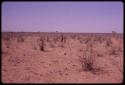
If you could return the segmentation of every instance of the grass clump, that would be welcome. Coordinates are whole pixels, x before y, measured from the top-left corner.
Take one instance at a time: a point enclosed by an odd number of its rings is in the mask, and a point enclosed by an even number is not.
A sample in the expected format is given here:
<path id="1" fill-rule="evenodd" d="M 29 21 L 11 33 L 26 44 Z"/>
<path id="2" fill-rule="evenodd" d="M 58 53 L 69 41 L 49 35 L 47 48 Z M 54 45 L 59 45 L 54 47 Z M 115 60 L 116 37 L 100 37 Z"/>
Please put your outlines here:
<path id="1" fill-rule="evenodd" d="M 17 38 L 17 42 L 24 42 L 24 37 L 21 36 Z"/>
<path id="2" fill-rule="evenodd" d="M 45 43 L 43 38 L 41 36 L 39 46 L 41 51 L 45 51 Z"/>

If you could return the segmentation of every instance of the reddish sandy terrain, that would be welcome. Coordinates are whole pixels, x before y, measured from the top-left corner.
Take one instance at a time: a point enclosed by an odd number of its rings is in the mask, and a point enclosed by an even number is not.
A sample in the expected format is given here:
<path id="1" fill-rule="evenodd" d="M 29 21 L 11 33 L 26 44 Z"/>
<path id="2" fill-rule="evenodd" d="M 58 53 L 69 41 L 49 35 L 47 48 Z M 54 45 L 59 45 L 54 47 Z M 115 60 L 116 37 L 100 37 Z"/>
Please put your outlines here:
<path id="1" fill-rule="evenodd" d="M 32 33 L 31 34 L 25 33 L 25 35 L 22 33 L 3 33 L 2 36 L 2 82 L 5 83 L 122 83 L 123 79 L 123 35 L 115 34 L 84 34 L 86 35 L 78 34 L 73 34 L 69 35 L 64 34 L 62 35 L 61 33 L 52 35 L 48 33 L 41 33 L 41 35 L 36 33 L 38 35 L 36 35 Z"/>

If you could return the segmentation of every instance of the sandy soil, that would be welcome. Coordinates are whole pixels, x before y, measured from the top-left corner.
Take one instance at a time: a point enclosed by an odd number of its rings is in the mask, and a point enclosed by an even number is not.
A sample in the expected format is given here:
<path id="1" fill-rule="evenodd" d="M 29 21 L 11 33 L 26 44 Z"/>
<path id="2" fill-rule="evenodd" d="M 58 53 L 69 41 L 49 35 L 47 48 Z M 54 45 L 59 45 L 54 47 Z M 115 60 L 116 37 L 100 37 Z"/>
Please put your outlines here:
<path id="1" fill-rule="evenodd" d="M 13 36 L 7 35 L 5 32 L 2 37 L 2 82 L 5 83 L 122 83 L 123 79 L 123 37 L 120 36 L 120 37 L 116 34 L 112 36 L 109 35 L 105 36 L 107 34 L 99 35 L 91 35 L 89 34 L 84 36 L 84 35 L 73 34 L 70 36 L 65 36 L 65 34 L 61 35 L 47 36 L 50 34 L 44 34 L 44 36 L 39 35 L 39 36 L 33 35 L 35 34 L 31 34 L 28 36 L 22 36 L 17 34 L 12 33 Z M 43 47 L 43 50 L 41 50 L 41 47 Z"/>

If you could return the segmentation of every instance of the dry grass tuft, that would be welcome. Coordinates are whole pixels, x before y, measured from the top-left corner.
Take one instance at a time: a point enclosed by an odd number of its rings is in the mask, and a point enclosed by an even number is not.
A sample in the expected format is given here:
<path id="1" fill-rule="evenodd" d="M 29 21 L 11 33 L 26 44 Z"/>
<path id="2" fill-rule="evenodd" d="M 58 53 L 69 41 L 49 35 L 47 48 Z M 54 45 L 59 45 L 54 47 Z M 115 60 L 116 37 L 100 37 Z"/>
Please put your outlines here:
<path id="1" fill-rule="evenodd" d="M 93 74 L 101 74 L 102 71 L 103 73 L 103 69 L 101 67 L 97 67 L 96 63 L 95 62 L 95 58 L 92 56 L 84 56 L 82 57 L 78 57 L 80 58 L 80 62 L 82 65 L 83 70 L 89 72 L 91 72 Z"/>
<path id="2" fill-rule="evenodd" d="M 17 38 L 17 42 L 24 42 L 24 37 L 21 36 Z"/>
<path id="3" fill-rule="evenodd" d="M 39 46 L 41 51 L 45 51 L 45 42 L 43 37 L 41 37 L 40 40 Z"/>

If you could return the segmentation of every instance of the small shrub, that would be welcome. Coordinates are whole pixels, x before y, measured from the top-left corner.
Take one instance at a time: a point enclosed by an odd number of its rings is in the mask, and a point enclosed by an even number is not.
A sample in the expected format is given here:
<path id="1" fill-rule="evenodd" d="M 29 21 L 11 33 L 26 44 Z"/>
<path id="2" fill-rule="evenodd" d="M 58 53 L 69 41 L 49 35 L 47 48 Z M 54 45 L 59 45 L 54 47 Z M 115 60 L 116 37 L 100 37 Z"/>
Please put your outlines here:
<path id="1" fill-rule="evenodd" d="M 116 50 L 113 48 L 112 47 L 110 54 L 111 55 L 117 55 Z"/>
<path id="2" fill-rule="evenodd" d="M 112 43 L 110 38 L 107 38 L 106 43 L 106 44 L 108 47 L 111 46 Z"/>
<path id="3" fill-rule="evenodd" d="M 64 37 L 62 33 L 61 38 L 61 42 L 63 42 L 64 41 Z"/>
<path id="4" fill-rule="evenodd" d="M 10 37 L 8 36 L 2 36 L 2 39 L 8 41 L 10 40 Z"/>
<path id="5" fill-rule="evenodd" d="M 81 45 L 83 42 L 83 40 L 81 38 L 80 41 Z"/>
<path id="6" fill-rule="evenodd" d="M 65 52 L 64 55 L 67 55 Z"/>
<path id="7" fill-rule="evenodd" d="M 66 43 L 67 37 L 65 36 L 63 36 L 63 41 L 61 42 Z"/>
<path id="8" fill-rule="evenodd" d="M 85 44 L 89 43 L 90 39 L 88 37 L 87 39 L 86 37 Z"/>
<path id="9" fill-rule="evenodd" d="M 7 41 L 6 43 L 5 41 L 6 47 L 6 48 L 10 48 L 11 46 L 11 41 Z"/>
<path id="10" fill-rule="evenodd" d="M 10 45 L 5 46 L 8 48 L 10 48 Z"/>
<path id="11" fill-rule="evenodd" d="M 82 52 L 83 52 L 83 48 L 80 48 L 79 51 Z"/>
<path id="12" fill-rule="evenodd" d="M 42 42 L 39 43 L 40 49 L 41 51 L 45 51 L 44 42 L 44 41 L 41 37 L 40 41 Z"/>
<path id="13" fill-rule="evenodd" d="M 83 70 L 88 71 L 92 71 L 94 69 L 93 64 L 94 61 L 93 58 L 92 58 L 89 56 L 84 56 L 80 59 L 81 65 L 82 63 Z"/>
<path id="14" fill-rule="evenodd" d="M 97 53 L 98 58 L 99 57 L 103 57 L 103 54 L 99 53 Z"/>
<path id="15" fill-rule="evenodd" d="M 2 54 L 9 54 L 9 52 L 7 51 L 3 51 L 2 49 Z"/>
<path id="16" fill-rule="evenodd" d="M 22 37 L 18 37 L 17 39 L 17 42 L 24 42 L 24 37 L 20 36 Z"/>
<path id="17" fill-rule="evenodd" d="M 96 74 L 100 72 L 102 70 L 96 66 L 95 65 L 95 60 L 93 59 L 96 59 L 92 56 L 90 55 L 86 55 L 82 57 L 78 56 L 80 57 L 80 61 L 82 65 L 82 67 L 84 71 L 88 71 L 94 74 Z"/>

